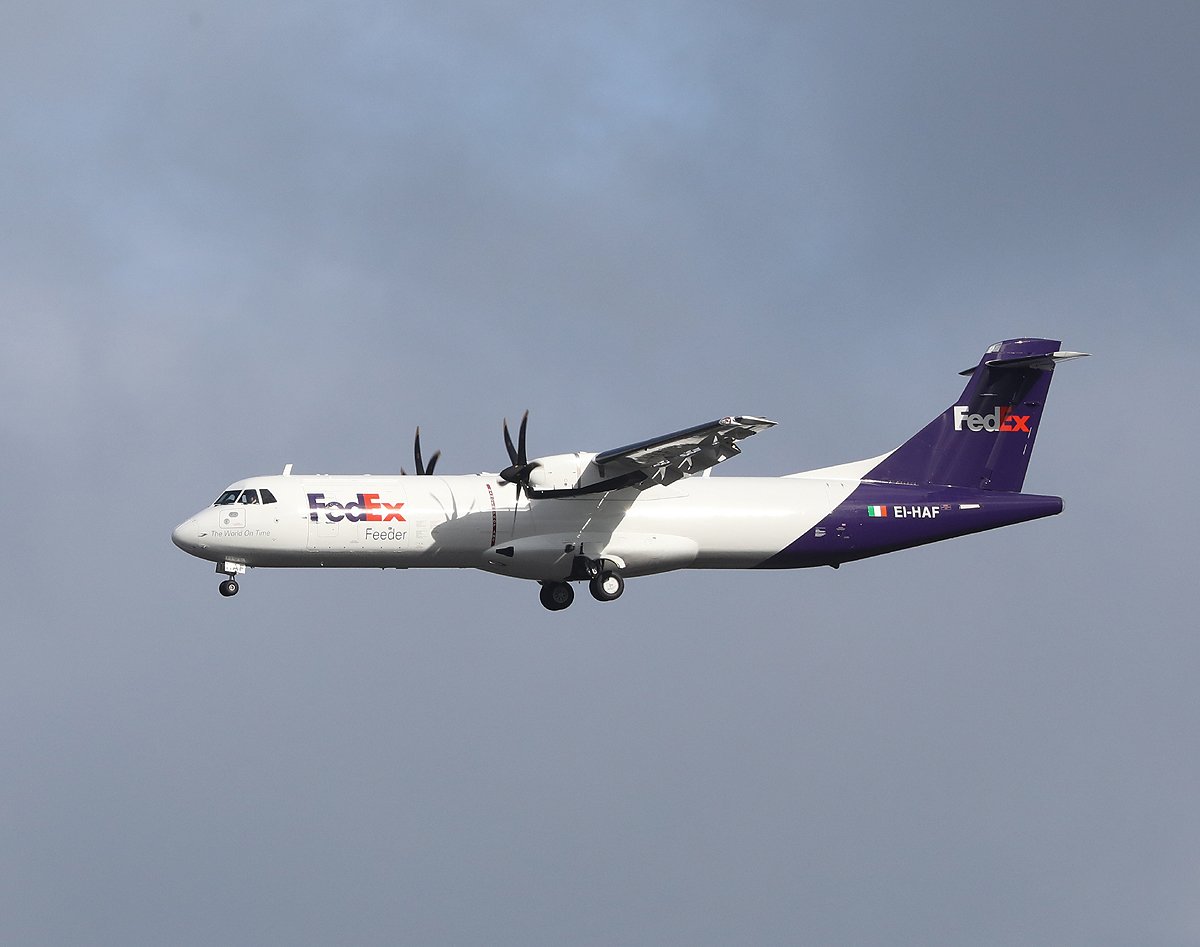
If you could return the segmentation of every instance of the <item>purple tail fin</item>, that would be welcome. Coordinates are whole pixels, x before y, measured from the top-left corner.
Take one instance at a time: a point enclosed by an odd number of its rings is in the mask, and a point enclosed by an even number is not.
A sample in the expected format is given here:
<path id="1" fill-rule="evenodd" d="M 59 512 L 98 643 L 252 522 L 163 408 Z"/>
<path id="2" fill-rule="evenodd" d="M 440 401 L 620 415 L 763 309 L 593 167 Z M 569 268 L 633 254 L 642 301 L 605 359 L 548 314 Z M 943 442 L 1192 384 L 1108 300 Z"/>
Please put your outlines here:
<path id="1" fill-rule="evenodd" d="M 999 491 L 1021 491 L 1055 364 L 1083 353 L 1060 352 L 1060 341 L 1041 339 L 1016 339 L 990 346 L 976 367 L 962 373 L 971 377 L 958 401 L 890 455 L 863 479 L 871 481 L 958 486 Z"/>

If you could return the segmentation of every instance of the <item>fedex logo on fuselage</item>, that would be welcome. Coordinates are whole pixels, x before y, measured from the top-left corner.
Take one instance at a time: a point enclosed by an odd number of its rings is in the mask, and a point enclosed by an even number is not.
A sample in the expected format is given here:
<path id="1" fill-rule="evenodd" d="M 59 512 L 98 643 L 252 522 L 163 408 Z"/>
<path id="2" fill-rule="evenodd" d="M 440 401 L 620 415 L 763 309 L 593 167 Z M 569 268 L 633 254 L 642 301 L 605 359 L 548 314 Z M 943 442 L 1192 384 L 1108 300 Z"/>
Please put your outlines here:
<path id="1" fill-rule="evenodd" d="M 379 494 L 357 494 L 356 499 L 345 503 L 334 500 L 326 501 L 322 493 L 309 493 L 310 521 L 317 522 L 321 511 L 324 511 L 326 521 L 331 523 L 342 522 L 404 522 L 405 518 L 399 511 L 404 504 L 403 502 L 394 503 L 380 502 Z"/>
<path id="2" fill-rule="evenodd" d="M 1032 433 L 1029 424 L 1031 415 L 1018 415 L 1012 413 L 1012 406 L 999 406 L 991 413 L 986 415 L 969 413 L 969 406 L 955 405 L 953 409 L 954 431 L 961 431 L 965 428 L 970 431 L 1005 432 L 1018 432 Z"/>

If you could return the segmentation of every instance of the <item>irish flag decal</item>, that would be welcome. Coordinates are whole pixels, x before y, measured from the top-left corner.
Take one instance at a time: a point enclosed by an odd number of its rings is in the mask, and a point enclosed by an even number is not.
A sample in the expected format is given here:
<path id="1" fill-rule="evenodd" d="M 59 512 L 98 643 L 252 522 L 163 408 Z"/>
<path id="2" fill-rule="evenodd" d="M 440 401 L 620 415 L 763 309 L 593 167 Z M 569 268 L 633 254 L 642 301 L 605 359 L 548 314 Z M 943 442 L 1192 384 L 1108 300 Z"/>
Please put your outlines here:
<path id="1" fill-rule="evenodd" d="M 867 507 L 869 517 L 884 517 L 888 516 L 888 508 L 886 505 L 882 506 L 876 506 L 872 505 Z"/>

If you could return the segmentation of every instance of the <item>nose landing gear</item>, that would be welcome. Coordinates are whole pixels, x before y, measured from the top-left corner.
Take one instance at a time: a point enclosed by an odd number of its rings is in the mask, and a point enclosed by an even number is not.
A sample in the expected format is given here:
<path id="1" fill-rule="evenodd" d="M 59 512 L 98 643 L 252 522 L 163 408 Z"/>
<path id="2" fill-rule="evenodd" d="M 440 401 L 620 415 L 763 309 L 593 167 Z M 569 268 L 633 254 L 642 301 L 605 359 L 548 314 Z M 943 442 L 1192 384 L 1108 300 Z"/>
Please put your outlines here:
<path id="1" fill-rule="evenodd" d="M 233 597 L 239 590 L 239 584 L 236 580 L 235 576 L 246 572 L 246 564 L 226 561 L 217 565 L 216 572 L 224 574 L 227 578 L 220 582 L 218 587 L 220 594 L 224 597 Z"/>

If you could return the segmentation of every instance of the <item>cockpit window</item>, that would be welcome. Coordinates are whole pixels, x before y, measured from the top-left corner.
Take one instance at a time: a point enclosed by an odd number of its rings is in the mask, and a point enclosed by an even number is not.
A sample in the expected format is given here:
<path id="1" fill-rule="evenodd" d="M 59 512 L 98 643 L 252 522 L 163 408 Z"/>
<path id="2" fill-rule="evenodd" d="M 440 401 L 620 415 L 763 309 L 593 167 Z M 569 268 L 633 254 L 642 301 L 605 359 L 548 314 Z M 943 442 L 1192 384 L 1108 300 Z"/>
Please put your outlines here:
<path id="1" fill-rule="evenodd" d="M 222 493 L 213 505 L 228 505 L 236 503 L 247 504 L 256 504 L 260 502 L 260 493 L 262 503 L 274 503 L 278 501 L 268 489 L 257 490 L 251 489 L 249 490 L 228 490 Z"/>

